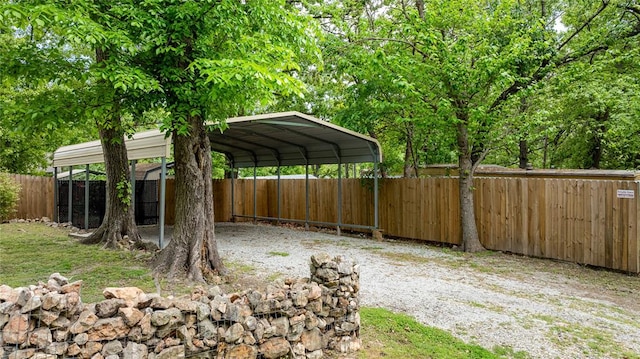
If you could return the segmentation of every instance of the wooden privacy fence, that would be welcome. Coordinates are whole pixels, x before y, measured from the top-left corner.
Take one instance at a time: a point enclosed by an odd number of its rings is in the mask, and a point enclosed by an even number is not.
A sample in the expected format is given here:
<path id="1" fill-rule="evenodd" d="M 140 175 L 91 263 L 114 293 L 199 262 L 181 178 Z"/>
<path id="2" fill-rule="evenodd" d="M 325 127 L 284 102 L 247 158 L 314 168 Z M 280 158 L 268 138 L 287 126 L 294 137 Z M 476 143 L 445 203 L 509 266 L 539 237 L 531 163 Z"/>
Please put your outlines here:
<path id="1" fill-rule="evenodd" d="M 520 178 L 510 177 L 478 177 L 475 181 L 475 210 L 480 239 L 486 248 L 545 258 L 558 259 L 636 273 L 640 272 L 640 234 L 638 230 L 640 215 L 639 184 L 633 180 Z M 389 236 L 453 244 L 460 244 L 460 233 L 458 178 L 437 177 L 416 179 L 385 179 L 380 182 L 380 228 Z M 343 179 L 342 216 L 343 227 L 349 228 L 348 224 L 373 225 L 373 204 L 372 181 L 365 179 Z M 17 218 L 53 217 L 53 180 L 49 178 L 14 176 L 23 187 Z M 337 222 L 337 179 L 315 179 L 309 181 L 309 221 Z M 280 217 L 305 221 L 305 180 L 281 180 Z M 256 180 L 256 215 L 260 217 L 278 217 L 277 180 Z M 215 221 L 220 222 L 231 220 L 231 180 L 215 180 L 214 188 Z M 252 217 L 254 213 L 253 180 L 235 180 L 235 214 Z M 175 193 L 173 180 L 169 179 L 167 185 L 166 224 L 174 222 Z"/>
<path id="2" fill-rule="evenodd" d="M 21 186 L 20 199 L 17 207 L 17 211 L 10 218 L 31 219 L 41 218 L 44 217 L 53 218 L 54 204 L 54 182 L 53 177 L 46 177 L 22 175 L 11 175 L 9 176 Z"/>

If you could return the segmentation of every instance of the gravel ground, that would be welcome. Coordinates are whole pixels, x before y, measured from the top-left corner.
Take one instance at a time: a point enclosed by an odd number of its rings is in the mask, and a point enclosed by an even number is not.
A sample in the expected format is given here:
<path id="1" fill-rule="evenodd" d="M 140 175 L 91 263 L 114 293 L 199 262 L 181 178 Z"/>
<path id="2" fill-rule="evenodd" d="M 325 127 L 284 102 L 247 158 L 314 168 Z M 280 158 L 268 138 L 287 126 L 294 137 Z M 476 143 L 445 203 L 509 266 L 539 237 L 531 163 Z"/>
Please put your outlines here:
<path id="1" fill-rule="evenodd" d="M 308 276 L 308 262 L 311 254 L 323 252 L 352 258 L 361 265 L 361 302 L 364 306 L 381 307 L 411 315 L 424 324 L 446 330 L 468 342 L 474 342 L 491 349 L 498 345 L 517 352 L 523 351 L 533 358 L 640 358 L 640 277 L 587 268 L 573 264 L 492 252 L 470 255 L 420 243 L 388 240 L 380 242 L 368 238 L 339 236 L 293 228 L 235 223 L 216 224 L 216 233 L 220 252 L 227 262 L 248 264 L 255 267 L 258 278 Z"/>

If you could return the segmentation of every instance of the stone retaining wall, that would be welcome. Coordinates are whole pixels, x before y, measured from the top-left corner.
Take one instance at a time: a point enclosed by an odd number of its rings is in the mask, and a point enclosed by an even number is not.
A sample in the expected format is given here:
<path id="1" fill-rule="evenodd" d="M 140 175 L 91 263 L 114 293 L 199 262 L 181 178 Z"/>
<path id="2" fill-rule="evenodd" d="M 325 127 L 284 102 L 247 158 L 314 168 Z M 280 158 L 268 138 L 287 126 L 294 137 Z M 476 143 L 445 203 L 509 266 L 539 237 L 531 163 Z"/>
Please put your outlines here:
<path id="1" fill-rule="evenodd" d="M 80 297 L 81 281 L 71 283 L 59 274 L 53 274 L 47 282 L 25 288 L 12 288 L 5 285 L 0 285 L 0 359 L 46 359 L 69 358 L 115 359 L 224 358 L 322 358 L 328 350 L 345 353 L 357 351 L 360 347 L 359 328 L 359 266 L 341 257 L 331 258 L 325 254 L 311 256 L 311 278 L 286 280 L 284 284 L 268 286 L 265 292 L 250 290 L 232 294 L 223 294 L 218 287 L 195 290 L 190 299 L 171 299 L 144 293 L 138 288 L 108 288 L 104 290 L 105 300 L 92 304 L 83 304 Z"/>

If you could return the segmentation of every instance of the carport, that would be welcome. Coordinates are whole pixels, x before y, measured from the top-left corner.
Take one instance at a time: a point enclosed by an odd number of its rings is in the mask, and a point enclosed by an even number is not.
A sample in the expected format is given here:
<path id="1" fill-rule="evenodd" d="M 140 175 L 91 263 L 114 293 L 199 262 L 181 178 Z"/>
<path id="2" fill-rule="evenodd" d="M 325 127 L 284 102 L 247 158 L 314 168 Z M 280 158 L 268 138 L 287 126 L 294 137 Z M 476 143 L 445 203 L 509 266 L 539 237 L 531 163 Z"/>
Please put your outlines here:
<path id="1" fill-rule="evenodd" d="M 233 169 L 253 167 L 254 183 L 253 194 L 254 198 L 253 219 L 295 222 L 304 222 L 306 228 L 311 224 L 320 225 L 335 225 L 339 234 L 342 227 L 377 230 L 379 226 L 378 199 L 378 165 L 381 160 L 381 150 L 377 140 L 305 114 L 297 112 L 283 112 L 260 115 L 231 118 L 226 121 L 227 127 L 224 131 L 214 130 L 209 132 L 212 150 L 223 153 L 231 165 L 231 209 L 232 217 L 244 217 L 235 214 L 234 203 L 234 180 Z M 354 223 L 342 223 L 342 163 L 373 163 L 374 225 L 370 226 Z M 127 146 L 128 158 L 131 162 L 132 185 L 135 189 L 136 160 L 148 158 L 160 158 L 162 163 L 160 167 L 159 244 L 163 248 L 165 215 L 166 159 L 170 154 L 171 138 L 158 130 L 137 133 L 125 141 Z M 326 222 L 311 221 L 309 217 L 309 166 L 319 164 L 338 164 L 337 211 L 337 223 Z M 54 177 L 64 166 L 69 168 L 69 189 L 71 186 L 74 166 L 86 165 L 85 206 L 85 224 L 88 223 L 88 213 L 89 165 L 104 162 L 102 147 L 99 140 L 85 143 L 62 147 L 56 150 L 53 157 Z M 296 166 L 305 165 L 305 221 L 281 217 L 280 170 L 282 166 Z M 257 217 L 256 199 L 256 171 L 257 167 L 277 167 L 277 217 Z M 54 181 L 56 187 L 54 205 L 57 210 L 59 197 L 58 182 Z M 69 221 L 71 221 L 72 209 L 71 190 L 69 190 Z"/>
<path id="2" fill-rule="evenodd" d="M 336 226 L 339 235 L 342 227 L 377 230 L 379 226 L 378 213 L 378 165 L 381 160 L 380 144 L 375 139 L 299 112 L 284 112 L 232 118 L 227 120 L 228 128 L 223 131 L 211 131 L 209 135 L 212 150 L 225 154 L 232 168 L 231 189 L 231 217 L 250 217 L 235 214 L 234 201 L 234 168 L 253 168 L 254 181 L 253 192 L 254 200 L 253 219 L 295 222 L 304 222 L 306 229 L 311 224 Z M 342 222 L 342 163 L 373 163 L 374 199 L 374 226 L 368 226 L 355 223 L 346 224 Z M 313 221 L 309 220 L 309 166 L 318 164 L 338 164 L 337 209 L 337 222 L 333 223 Z M 280 167 L 305 165 L 305 221 L 281 217 Z M 257 217 L 257 203 L 256 171 L 257 167 L 277 167 L 277 217 Z"/>
<path id="3" fill-rule="evenodd" d="M 171 138 L 158 130 L 151 130 L 134 134 L 131 138 L 125 140 L 128 158 L 131 162 L 131 180 L 132 188 L 135 188 L 136 174 L 136 161 L 141 159 L 160 158 L 161 162 L 159 217 L 159 240 L 161 244 L 164 237 L 164 222 L 166 171 L 166 159 L 170 154 Z M 68 221 L 72 223 L 72 179 L 74 172 L 74 166 L 85 166 L 84 207 L 84 217 L 85 229 L 88 229 L 89 215 L 89 164 L 104 163 L 103 151 L 100 140 L 61 147 L 55 151 L 53 156 L 54 178 L 58 178 L 58 172 L 64 167 L 68 167 L 69 174 L 68 209 Z M 54 180 L 54 220 L 61 221 L 58 217 L 59 190 L 57 180 Z M 135 204 L 135 190 L 131 201 Z"/>

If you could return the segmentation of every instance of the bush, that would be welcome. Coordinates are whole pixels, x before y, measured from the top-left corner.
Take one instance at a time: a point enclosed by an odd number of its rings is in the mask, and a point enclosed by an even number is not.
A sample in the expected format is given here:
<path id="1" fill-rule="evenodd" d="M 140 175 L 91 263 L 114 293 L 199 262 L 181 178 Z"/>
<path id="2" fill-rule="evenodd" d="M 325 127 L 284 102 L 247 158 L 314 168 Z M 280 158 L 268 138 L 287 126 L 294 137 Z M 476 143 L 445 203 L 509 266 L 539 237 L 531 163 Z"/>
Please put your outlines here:
<path id="1" fill-rule="evenodd" d="M 20 187 L 8 174 L 4 173 L 0 173 L 0 222 L 8 219 L 11 214 L 15 212 L 17 204 L 19 199 L 20 191 Z"/>

